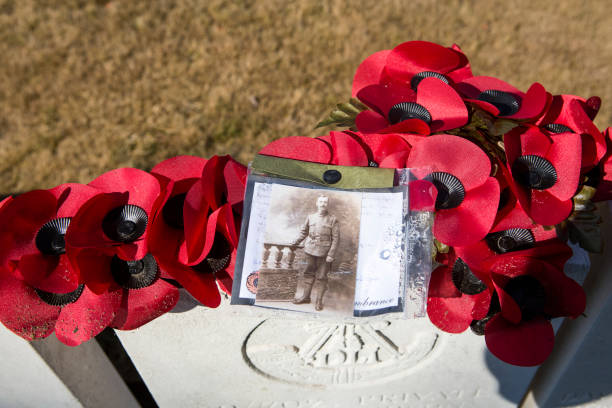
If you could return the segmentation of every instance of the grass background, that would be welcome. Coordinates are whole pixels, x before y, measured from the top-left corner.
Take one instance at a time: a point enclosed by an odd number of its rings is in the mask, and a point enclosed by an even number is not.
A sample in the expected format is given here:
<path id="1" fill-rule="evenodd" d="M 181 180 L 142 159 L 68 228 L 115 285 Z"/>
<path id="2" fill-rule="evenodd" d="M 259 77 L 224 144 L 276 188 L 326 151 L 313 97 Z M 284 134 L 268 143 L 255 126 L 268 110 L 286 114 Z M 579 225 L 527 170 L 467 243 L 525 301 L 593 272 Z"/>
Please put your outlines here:
<path id="1" fill-rule="evenodd" d="M 535 80 L 543 84 L 550 92 L 602 97 L 605 102 L 595 123 L 602 129 L 612 123 L 612 83 L 610 79 L 612 56 L 612 18 L 606 1 L 589 2 L 569 0 L 393 1 L 304 0 L 293 3 L 279 0 L 259 1 L 182 0 L 170 1 L 0 0 L 0 194 L 49 187 L 65 182 L 87 182 L 105 171 L 126 165 L 148 170 L 160 160 L 179 154 L 201 155 L 232 154 L 245 164 L 263 145 L 282 136 L 323 134 L 327 131 L 312 129 L 334 104 L 350 98 L 352 77 L 359 62 L 372 53 L 409 40 L 427 40 L 446 45 L 459 44 L 470 59 L 475 75 L 495 75 L 524 90 Z"/>

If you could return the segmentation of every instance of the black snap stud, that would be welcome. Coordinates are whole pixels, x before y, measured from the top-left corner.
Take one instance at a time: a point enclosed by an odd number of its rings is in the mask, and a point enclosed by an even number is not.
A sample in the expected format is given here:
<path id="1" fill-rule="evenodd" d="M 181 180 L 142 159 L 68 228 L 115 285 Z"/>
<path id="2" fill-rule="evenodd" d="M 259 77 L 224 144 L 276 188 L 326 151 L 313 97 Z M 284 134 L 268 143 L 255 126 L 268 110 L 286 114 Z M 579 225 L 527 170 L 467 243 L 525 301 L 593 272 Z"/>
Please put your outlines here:
<path id="1" fill-rule="evenodd" d="M 328 170 L 323 173 L 323 179 L 325 183 L 330 184 L 334 184 L 338 182 L 341 178 L 342 176 L 340 172 L 336 170 Z"/>

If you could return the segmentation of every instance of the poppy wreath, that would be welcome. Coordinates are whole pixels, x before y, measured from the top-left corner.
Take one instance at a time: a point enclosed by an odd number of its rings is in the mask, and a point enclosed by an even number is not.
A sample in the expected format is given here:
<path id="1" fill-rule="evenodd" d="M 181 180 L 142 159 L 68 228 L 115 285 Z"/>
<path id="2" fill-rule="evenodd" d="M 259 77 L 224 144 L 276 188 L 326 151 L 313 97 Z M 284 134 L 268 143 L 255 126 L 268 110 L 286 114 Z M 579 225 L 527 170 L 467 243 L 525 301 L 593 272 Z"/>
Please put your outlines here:
<path id="1" fill-rule="evenodd" d="M 572 95 L 553 95 L 537 82 L 522 90 L 496 77 L 474 76 L 468 58 L 456 44 L 449 47 L 423 41 L 410 41 L 368 56 L 356 70 L 349 102 L 339 104 L 317 125 L 337 127 L 322 137 L 289 136 L 276 140 L 259 150 L 262 155 L 334 165 L 411 169 L 414 179 L 410 186 L 412 210 L 434 210 L 435 263 L 428 289 L 427 314 L 433 325 L 449 333 L 471 332 L 483 336 L 489 350 L 504 362 L 522 366 L 536 366 L 546 360 L 554 346 L 554 332 L 550 320 L 557 317 L 580 318 L 587 302 L 582 287 L 564 274 L 564 266 L 573 253 L 567 240 L 591 252 L 602 251 L 600 220 L 593 202 L 612 199 L 612 142 L 610 128 L 602 132 L 593 122 L 602 102 L 598 97 L 584 98 Z M 229 156 L 198 157 L 177 155 L 158 164 L 149 172 L 127 168 L 107 172 L 88 184 L 64 184 L 48 190 L 36 190 L 0 201 L 0 322 L 28 341 L 45 337 L 54 332 L 59 340 L 72 347 L 92 338 L 107 327 L 133 330 L 173 309 L 182 287 L 207 308 L 219 306 L 222 294 L 231 292 L 247 173 L 247 168 Z"/>

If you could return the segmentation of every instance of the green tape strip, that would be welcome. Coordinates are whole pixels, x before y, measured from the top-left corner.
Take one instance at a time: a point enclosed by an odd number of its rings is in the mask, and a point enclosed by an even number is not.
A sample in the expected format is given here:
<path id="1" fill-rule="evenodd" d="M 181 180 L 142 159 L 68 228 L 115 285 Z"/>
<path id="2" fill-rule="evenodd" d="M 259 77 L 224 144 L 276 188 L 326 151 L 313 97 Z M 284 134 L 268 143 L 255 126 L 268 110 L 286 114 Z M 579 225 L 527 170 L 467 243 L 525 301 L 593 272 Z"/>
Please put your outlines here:
<path id="1" fill-rule="evenodd" d="M 314 163 L 262 155 L 257 155 L 251 165 L 252 170 L 258 173 L 264 173 L 280 177 L 304 181 L 341 189 L 358 189 L 381 188 L 393 187 L 395 173 L 394 169 L 367 167 L 342 166 Z M 340 173 L 340 179 L 334 183 L 329 183 L 325 181 L 324 174 L 330 170 L 334 170 Z"/>

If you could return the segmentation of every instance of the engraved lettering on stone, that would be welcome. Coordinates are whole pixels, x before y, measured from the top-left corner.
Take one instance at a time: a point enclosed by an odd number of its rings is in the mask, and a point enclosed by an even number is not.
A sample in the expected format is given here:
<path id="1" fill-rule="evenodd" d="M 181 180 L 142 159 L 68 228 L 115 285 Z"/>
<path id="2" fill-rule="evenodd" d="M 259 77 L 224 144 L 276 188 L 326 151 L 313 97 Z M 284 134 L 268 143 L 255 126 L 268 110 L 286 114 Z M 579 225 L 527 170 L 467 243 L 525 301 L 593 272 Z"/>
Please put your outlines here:
<path id="1" fill-rule="evenodd" d="M 421 363 L 429 357 L 440 342 L 439 335 L 431 329 L 417 330 L 412 320 L 373 320 L 360 323 L 270 319 L 261 323 L 249 334 L 243 345 L 243 355 L 249 367 L 264 376 L 282 382 L 305 385 L 335 387 L 348 387 L 390 381 L 401 377 L 419 367 Z"/>

